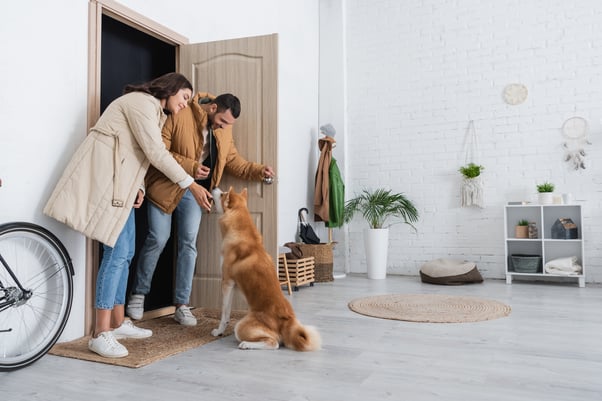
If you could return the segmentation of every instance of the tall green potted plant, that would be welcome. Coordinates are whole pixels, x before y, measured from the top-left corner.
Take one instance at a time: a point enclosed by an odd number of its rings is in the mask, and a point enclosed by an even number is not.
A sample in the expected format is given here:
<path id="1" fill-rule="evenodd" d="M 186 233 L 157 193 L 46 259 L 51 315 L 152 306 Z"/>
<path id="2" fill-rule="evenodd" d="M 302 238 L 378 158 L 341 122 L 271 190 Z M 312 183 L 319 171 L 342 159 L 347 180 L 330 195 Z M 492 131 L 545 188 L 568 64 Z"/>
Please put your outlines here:
<path id="1" fill-rule="evenodd" d="M 358 195 L 345 203 L 344 214 L 344 221 L 349 222 L 357 213 L 361 214 L 368 224 L 369 228 L 364 230 L 364 239 L 368 272 L 368 279 L 384 279 L 386 276 L 388 245 L 389 228 L 391 224 L 384 226 L 388 219 L 396 218 L 416 229 L 412 223 L 418 222 L 419 214 L 413 203 L 402 193 L 394 193 L 390 190 L 381 188 L 374 190 L 364 190 Z"/>

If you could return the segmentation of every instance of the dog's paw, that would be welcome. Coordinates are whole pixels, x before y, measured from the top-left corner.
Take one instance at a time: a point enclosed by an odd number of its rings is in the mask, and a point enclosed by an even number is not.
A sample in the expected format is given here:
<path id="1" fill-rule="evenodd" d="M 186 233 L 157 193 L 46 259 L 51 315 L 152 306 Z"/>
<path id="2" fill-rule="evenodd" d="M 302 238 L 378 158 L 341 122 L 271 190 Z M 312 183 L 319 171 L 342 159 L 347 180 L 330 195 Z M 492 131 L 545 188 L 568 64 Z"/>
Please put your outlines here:
<path id="1" fill-rule="evenodd" d="M 279 348 L 279 344 L 277 343 L 273 344 L 261 341 L 255 342 L 245 341 L 243 341 L 239 343 L 238 348 L 240 349 L 247 350 L 251 349 L 268 350 L 275 350 Z"/>
<path id="2" fill-rule="evenodd" d="M 223 334 L 223 330 L 217 329 L 213 329 L 211 332 L 212 336 L 217 337 L 222 335 Z"/>

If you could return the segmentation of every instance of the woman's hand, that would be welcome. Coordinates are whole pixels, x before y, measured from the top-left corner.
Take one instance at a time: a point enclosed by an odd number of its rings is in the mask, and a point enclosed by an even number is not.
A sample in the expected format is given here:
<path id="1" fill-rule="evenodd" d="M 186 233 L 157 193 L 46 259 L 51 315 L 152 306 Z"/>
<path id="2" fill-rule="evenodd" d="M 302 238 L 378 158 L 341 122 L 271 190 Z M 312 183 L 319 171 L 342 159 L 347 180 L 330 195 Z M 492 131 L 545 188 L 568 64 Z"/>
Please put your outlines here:
<path id="1" fill-rule="evenodd" d="M 212 205 L 213 198 L 211 194 L 204 187 L 200 185 L 195 182 L 193 182 L 188 188 L 193 195 L 199 206 L 208 212 L 210 212 Z"/>
<path id="2" fill-rule="evenodd" d="M 136 208 L 140 208 L 144 200 L 144 192 L 140 189 L 139 188 L 133 207 Z"/>

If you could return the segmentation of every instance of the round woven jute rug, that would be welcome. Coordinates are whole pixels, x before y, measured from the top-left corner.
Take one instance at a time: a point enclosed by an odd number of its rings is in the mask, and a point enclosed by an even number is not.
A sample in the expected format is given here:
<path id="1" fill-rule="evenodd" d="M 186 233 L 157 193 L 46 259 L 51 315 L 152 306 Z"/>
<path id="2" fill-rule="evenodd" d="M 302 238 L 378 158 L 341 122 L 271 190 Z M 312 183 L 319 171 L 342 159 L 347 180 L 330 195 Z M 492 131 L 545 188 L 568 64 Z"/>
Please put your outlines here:
<path id="1" fill-rule="evenodd" d="M 386 319 L 399 320 L 415 322 L 446 323 L 460 323 L 490 320 L 508 316 L 511 311 L 511 307 L 498 301 L 468 296 L 454 296 L 438 294 L 395 294 L 366 297 L 352 300 L 348 305 L 352 311 L 368 316 Z"/>

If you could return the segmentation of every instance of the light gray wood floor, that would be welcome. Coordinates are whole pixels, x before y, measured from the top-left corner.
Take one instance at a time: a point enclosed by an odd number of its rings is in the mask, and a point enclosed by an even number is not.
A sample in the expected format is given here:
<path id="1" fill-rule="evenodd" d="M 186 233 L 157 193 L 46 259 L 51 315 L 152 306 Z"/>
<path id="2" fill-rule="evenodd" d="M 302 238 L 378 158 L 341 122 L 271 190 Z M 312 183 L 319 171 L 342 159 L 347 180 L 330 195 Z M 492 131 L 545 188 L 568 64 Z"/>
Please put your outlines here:
<path id="1" fill-rule="evenodd" d="M 299 353 L 285 349 L 274 351 L 238 351 L 236 340 L 231 336 L 138 369 L 131 369 L 47 355 L 33 365 L 15 372 L 0 373 L 0 400 L 84 401 L 117 400 L 227 400 L 266 401 L 275 400 L 306 401 L 440 400 L 453 401 L 480 400 L 569 401 L 602 400 L 602 287 L 592 285 L 579 289 L 575 282 L 559 283 L 538 283 L 518 281 L 508 286 L 503 280 L 488 280 L 481 284 L 454 287 L 423 284 L 415 277 L 388 276 L 386 280 L 370 280 L 360 275 L 300 288 L 290 298 L 301 321 L 318 327 L 323 337 L 323 349 L 315 353 Z M 509 317 L 484 322 L 451 324 L 415 323 L 370 318 L 351 312 L 346 304 L 354 298 L 388 293 L 437 293 L 486 297 L 507 303 L 513 310 Z"/>

